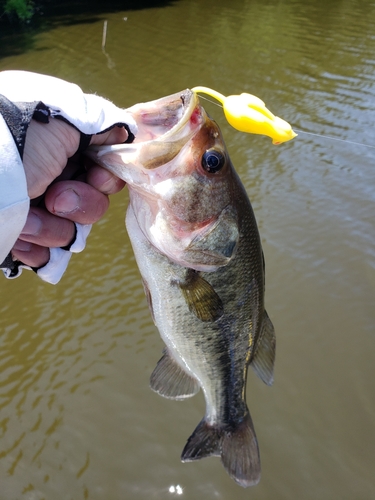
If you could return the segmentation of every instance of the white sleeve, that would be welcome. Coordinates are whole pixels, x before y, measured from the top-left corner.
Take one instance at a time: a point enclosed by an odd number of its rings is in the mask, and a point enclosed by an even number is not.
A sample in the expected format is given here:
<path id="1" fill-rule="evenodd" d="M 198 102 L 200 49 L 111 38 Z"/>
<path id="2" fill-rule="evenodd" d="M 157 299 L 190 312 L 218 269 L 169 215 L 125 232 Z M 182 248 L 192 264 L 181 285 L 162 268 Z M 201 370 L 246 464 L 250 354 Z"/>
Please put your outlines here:
<path id="1" fill-rule="evenodd" d="M 25 224 L 29 208 L 29 200 L 25 175 L 23 165 L 18 151 L 12 136 L 2 116 L 0 114 L 0 263 L 4 260 L 13 246 Z"/>

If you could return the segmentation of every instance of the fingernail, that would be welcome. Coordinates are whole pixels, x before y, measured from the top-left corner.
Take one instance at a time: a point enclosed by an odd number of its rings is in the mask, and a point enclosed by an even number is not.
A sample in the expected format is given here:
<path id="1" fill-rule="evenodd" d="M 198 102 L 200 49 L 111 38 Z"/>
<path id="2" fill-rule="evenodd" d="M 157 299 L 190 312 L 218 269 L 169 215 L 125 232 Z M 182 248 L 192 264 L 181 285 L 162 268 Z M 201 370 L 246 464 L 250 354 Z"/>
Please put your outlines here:
<path id="1" fill-rule="evenodd" d="M 34 213 L 30 211 L 27 218 L 26 223 L 21 233 L 23 235 L 37 235 L 39 232 L 42 226 L 42 222 L 40 218 Z"/>
<path id="2" fill-rule="evenodd" d="M 27 252 L 31 250 L 32 244 L 28 242 L 18 239 L 15 243 L 13 247 L 13 249 L 20 251 Z"/>
<path id="3" fill-rule="evenodd" d="M 72 189 L 67 189 L 69 190 L 64 191 L 57 196 L 55 200 L 53 210 L 54 208 L 54 213 L 61 214 L 68 214 L 73 212 L 79 209 L 79 204 L 80 198 L 76 192 Z"/>

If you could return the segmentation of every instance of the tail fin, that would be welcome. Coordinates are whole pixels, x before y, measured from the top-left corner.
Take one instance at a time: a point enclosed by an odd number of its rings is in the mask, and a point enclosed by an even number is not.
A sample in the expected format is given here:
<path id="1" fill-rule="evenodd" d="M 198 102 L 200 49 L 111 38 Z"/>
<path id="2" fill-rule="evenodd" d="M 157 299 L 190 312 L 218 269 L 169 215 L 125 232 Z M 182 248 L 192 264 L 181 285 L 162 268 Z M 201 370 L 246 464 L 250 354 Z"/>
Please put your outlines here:
<path id="1" fill-rule="evenodd" d="M 220 429 L 208 425 L 204 418 L 198 425 L 193 433 L 188 440 L 181 455 L 182 462 L 188 462 L 211 456 L 221 456 L 221 440 L 222 438 Z"/>
<path id="2" fill-rule="evenodd" d="M 260 458 L 258 444 L 250 414 L 248 412 L 243 420 L 233 431 L 224 433 L 222 444 L 222 450 L 221 457 L 223 465 L 227 472 L 237 483 L 243 487 L 247 487 L 255 485 L 259 482 L 261 473 Z"/>
<path id="3" fill-rule="evenodd" d="M 203 419 L 188 440 L 186 445 L 182 453 L 181 460 L 184 462 L 192 461 L 211 456 L 220 456 L 224 467 L 227 472 L 237 483 L 243 487 L 247 487 L 255 485 L 259 482 L 261 473 L 259 450 L 257 440 L 251 418 L 248 412 L 245 417 L 235 428 L 230 430 L 211 426 Z"/>

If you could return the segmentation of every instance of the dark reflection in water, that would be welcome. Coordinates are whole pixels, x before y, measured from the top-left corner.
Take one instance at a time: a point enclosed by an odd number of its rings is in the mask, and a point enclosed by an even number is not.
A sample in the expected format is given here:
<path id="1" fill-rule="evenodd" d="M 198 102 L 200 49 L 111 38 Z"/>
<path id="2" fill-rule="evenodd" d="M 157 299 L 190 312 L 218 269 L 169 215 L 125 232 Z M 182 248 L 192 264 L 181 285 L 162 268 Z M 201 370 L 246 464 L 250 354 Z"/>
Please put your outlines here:
<path id="1" fill-rule="evenodd" d="M 43 4 L 33 5 L 34 13 L 32 19 L 26 23 L 19 23 L 13 18 L 8 18 L 4 15 L 2 19 L 0 17 L 0 58 L 12 55 L 22 54 L 24 51 L 35 50 L 35 44 L 39 35 L 44 31 L 49 31 L 64 26 L 90 24 L 95 23 L 110 13 L 119 12 L 126 10 L 139 10 L 155 8 L 160 8 L 172 5 L 179 0 L 97 0 L 93 2 L 89 0 L 77 2 L 73 0 L 66 0 L 57 2 L 53 0 L 44 0 Z"/>
<path id="2" fill-rule="evenodd" d="M 201 498 L 308 499 L 369 499 L 374 497 L 375 384 L 373 374 L 375 354 L 375 247 L 374 242 L 375 150 L 348 142 L 340 142 L 300 132 L 295 141 L 275 148 L 267 138 L 238 134 L 225 123 L 221 110 L 205 100 L 205 108 L 219 121 L 232 159 L 250 195 L 258 220 L 266 255 L 267 308 L 277 329 L 278 343 L 275 385 L 269 390 L 250 374 L 248 395 L 260 444 L 263 470 L 261 484 L 249 492 L 238 488 L 225 474 L 218 460 L 210 459 L 192 464 L 179 464 L 181 449 L 205 409 L 201 394 L 183 404 L 165 400 L 149 391 L 148 378 L 163 348 L 149 314 L 134 259 L 123 224 L 127 201 L 126 192 L 113 197 L 108 215 L 94 229 L 84 253 L 74 257 L 62 282 L 56 287 L 42 283 L 29 272 L 13 282 L 2 280 L 0 297 L 0 499 L 86 499 Z M 75 15 L 47 18 L 44 26 L 25 35 L 24 43 L 2 34 L 0 69 L 25 69 L 52 74 L 79 83 L 87 92 L 97 92 L 124 106 L 162 96 L 202 84 L 226 94 L 248 92 L 260 96 L 274 113 L 290 121 L 296 129 L 372 146 L 375 121 L 375 3 L 367 1 L 214 1 L 182 0 L 135 10 L 127 4 L 122 11 L 93 11 Z M 105 52 L 101 50 L 104 19 L 108 24 Z"/>

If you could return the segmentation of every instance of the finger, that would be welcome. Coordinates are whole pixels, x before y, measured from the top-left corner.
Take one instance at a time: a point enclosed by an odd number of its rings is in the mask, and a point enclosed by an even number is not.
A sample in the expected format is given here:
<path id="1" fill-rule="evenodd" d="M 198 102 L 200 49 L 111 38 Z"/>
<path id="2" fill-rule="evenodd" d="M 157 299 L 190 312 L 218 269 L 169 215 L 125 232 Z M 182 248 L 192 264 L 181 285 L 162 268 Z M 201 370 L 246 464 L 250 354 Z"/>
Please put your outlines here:
<path id="1" fill-rule="evenodd" d="M 125 142 L 128 138 L 128 134 L 127 130 L 123 127 L 116 126 L 107 132 L 98 134 L 92 136 L 90 143 L 91 144 L 101 145 L 106 144 L 121 144 Z"/>
<path id="2" fill-rule="evenodd" d="M 110 194 L 114 194 L 122 190 L 126 183 L 108 171 L 96 164 L 91 160 L 87 162 L 87 169 L 86 182 L 101 192 L 108 195 Z"/>
<path id="3" fill-rule="evenodd" d="M 49 260 L 50 256 L 48 248 L 31 243 L 20 240 L 17 240 L 12 250 L 12 256 L 16 259 L 29 266 L 38 268 L 46 265 Z"/>
<path id="4" fill-rule="evenodd" d="M 91 224 L 98 221 L 104 214 L 108 208 L 109 204 L 109 200 L 107 196 L 88 184 L 78 181 L 62 181 L 54 184 L 46 191 L 45 200 L 45 205 L 47 209 L 51 214 L 76 222 L 83 224 Z"/>
<path id="5" fill-rule="evenodd" d="M 19 239 L 28 242 L 47 247 L 64 247 L 68 245 L 74 240 L 76 231 L 74 223 L 72 221 L 62 218 L 54 216 L 46 210 L 38 207 L 31 207 L 27 219 L 26 223 L 20 235 Z"/>
<path id="6" fill-rule="evenodd" d="M 80 134 L 75 128 L 60 120 L 52 118 L 48 124 L 41 123 L 31 120 L 27 132 L 24 151 L 23 161 L 25 169 L 25 173 L 28 189 L 29 197 L 33 199 L 43 194 L 48 185 L 61 173 L 67 162 L 67 159 L 75 153 L 78 147 Z"/>
<path id="7" fill-rule="evenodd" d="M 86 173 L 86 170 L 83 161 L 81 161 L 81 154 L 77 153 L 68 159 L 67 163 L 62 172 L 54 181 L 54 183 L 59 182 L 63 180 L 76 180 Z"/>

